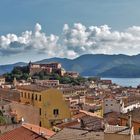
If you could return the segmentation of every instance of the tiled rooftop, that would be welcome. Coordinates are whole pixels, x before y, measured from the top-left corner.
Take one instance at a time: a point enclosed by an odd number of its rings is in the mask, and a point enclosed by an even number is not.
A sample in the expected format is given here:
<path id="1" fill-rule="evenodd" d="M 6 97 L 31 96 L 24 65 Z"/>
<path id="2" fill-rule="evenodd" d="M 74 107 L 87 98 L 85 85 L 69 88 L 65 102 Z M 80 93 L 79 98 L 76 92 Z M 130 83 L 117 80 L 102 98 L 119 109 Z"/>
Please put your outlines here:
<path id="1" fill-rule="evenodd" d="M 74 120 L 72 121 L 63 123 L 56 126 L 56 127 L 61 129 L 66 128 L 79 124 L 80 123 L 76 120 Z"/>
<path id="2" fill-rule="evenodd" d="M 103 126 L 102 119 L 95 116 L 95 117 L 87 115 L 85 116 L 80 119 L 79 120 L 79 124 L 74 125 L 69 127 L 69 128 L 73 128 L 81 130 L 94 131 L 102 131 L 103 130 Z"/>
<path id="3" fill-rule="evenodd" d="M 131 129 L 126 126 L 117 126 L 111 125 L 107 125 L 104 132 L 106 133 L 110 133 L 123 134 L 130 134 L 131 130 Z"/>
<path id="4" fill-rule="evenodd" d="M 131 111 L 124 114 L 120 114 L 120 118 L 128 119 L 128 116 L 131 115 L 132 117 L 132 121 L 139 122 L 140 122 L 140 115 L 139 111 L 140 113 L 140 108 L 135 108 L 135 109 Z"/>
<path id="5" fill-rule="evenodd" d="M 130 106 L 134 104 L 138 104 L 140 102 L 136 100 L 135 101 L 131 101 L 124 104 L 125 107 Z"/>
<path id="6" fill-rule="evenodd" d="M 71 128 L 65 128 L 59 132 L 51 138 L 48 140 L 100 140 L 98 139 L 103 140 L 103 133 L 87 132 L 89 131 L 75 129 Z"/>
<path id="7" fill-rule="evenodd" d="M 86 114 L 82 112 L 81 112 L 77 114 L 72 117 L 72 118 L 77 119 L 81 118 L 85 116 L 86 116 Z"/>
<path id="8" fill-rule="evenodd" d="M 28 129 L 23 127 L 23 126 L 20 127 L 13 130 L 3 134 L 4 135 L 0 135 L 0 140 L 46 140 L 46 138 L 44 138 L 40 135 L 36 134 L 36 133 L 31 131 L 31 130 Z"/>
<path id="9" fill-rule="evenodd" d="M 18 91 L 14 90 L 6 89 L 1 89 L 0 87 L 0 98 L 6 99 L 12 101 L 18 101 L 18 103 L 20 99 L 20 95 Z"/>
<path id="10" fill-rule="evenodd" d="M 1 100 L 0 101 L 0 106 L 2 106 L 7 105 L 11 103 L 10 101 L 7 101 L 3 99 Z"/>
<path id="11" fill-rule="evenodd" d="M 25 129 L 26 128 L 38 134 L 40 134 L 42 132 L 44 137 L 47 138 L 49 138 L 55 134 L 56 133 L 48 129 L 41 127 L 40 127 L 36 125 L 25 123 L 22 125 Z"/>
<path id="12" fill-rule="evenodd" d="M 49 89 L 46 87 L 33 84 L 32 85 L 28 85 L 20 86 L 17 87 L 18 90 L 26 90 L 39 92 Z"/>
<path id="13" fill-rule="evenodd" d="M 121 115 L 119 113 L 115 112 L 110 112 L 105 114 L 104 115 L 104 122 L 109 124 L 112 125 L 116 125 L 120 123 L 119 115 Z"/>

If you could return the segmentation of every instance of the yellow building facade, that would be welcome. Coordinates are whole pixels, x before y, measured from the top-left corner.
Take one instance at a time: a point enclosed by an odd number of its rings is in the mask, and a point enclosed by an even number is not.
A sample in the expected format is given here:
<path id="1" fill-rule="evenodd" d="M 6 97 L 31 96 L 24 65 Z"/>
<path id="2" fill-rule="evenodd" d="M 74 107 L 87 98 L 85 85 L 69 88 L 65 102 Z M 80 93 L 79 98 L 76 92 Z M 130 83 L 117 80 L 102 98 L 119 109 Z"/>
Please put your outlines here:
<path id="1" fill-rule="evenodd" d="M 28 86 L 22 86 L 17 89 L 20 91 L 20 100 L 21 102 L 26 104 L 30 104 L 38 108 L 39 109 L 40 121 L 39 125 L 43 127 L 50 128 L 56 124 L 62 121 L 63 120 L 69 119 L 71 117 L 70 112 L 70 110 L 68 106 L 63 97 L 63 93 L 60 90 L 56 89 L 44 89 L 38 86 L 34 85 L 34 86 L 32 85 Z M 33 118 L 34 115 L 35 114 L 31 114 Z"/>
<path id="2" fill-rule="evenodd" d="M 101 106 L 99 109 L 94 112 L 94 114 L 95 112 L 98 116 L 103 117 L 103 110 Z"/>

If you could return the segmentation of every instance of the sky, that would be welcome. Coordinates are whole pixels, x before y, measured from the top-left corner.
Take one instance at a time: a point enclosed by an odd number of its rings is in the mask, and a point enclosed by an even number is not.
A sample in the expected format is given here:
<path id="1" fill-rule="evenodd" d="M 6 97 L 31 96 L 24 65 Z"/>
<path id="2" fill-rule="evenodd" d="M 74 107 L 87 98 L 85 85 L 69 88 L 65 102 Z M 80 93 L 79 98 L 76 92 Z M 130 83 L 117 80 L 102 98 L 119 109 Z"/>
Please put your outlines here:
<path id="1" fill-rule="evenodd" d="M 108 54 L 120 54 L 135 55 L 140 53 L 140 14 L 139 10 L 140 0 L 0 0 L 0 64 L 5 64 L 19 62 L 26 62 L 39 60 L 54 57 L 71 58 L 75 58 L 81 55 L 90 53 L 95 54 L 101 53 Z"/>

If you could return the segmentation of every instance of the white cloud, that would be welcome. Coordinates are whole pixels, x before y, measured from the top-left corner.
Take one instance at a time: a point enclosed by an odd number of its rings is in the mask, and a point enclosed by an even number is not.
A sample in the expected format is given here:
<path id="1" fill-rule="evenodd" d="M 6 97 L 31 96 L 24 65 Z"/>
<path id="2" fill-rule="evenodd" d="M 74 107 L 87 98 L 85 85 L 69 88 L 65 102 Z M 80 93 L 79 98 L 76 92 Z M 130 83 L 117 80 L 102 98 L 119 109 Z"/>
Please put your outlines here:
<path id="1" fill-rule="evenodd" d="M 122 54 L 129 54 L 131 55 L 136 54 L 140 52 L 140 27 L 138 26 L 134 26 L 129 28 L 123 32 L 116 31 L 112 31 L 110 27 L 107 26 L 109 25 L 104 25 L 99 27 L 95 26 L 86 27 L 83 25 L 79 23 L 80 24 L 73 24 L 75 25 L 71 28 L 66 28 L 65 26 L 64 38 L 65 46 L 67 46 L 67 48 L 72 50 L 77 53 L 76 54 L 80 55 L 86 53 L 96 53 L 117 54 L 121 53 Z"/>
<path id="2" fill-rule="evenodd" d="M 4 36 L 0 36 L 0 54 L 3 55 L 7 55 L 29 51 L 33 51 L 39 53 L 45 53 L 47 57 L 67 57 L 71 58 L 84 54 L 90 53 L 94 53 L 119 54 L 119 53 L 124 54 L 131 54 L 129 55 L 140 53 L 140 26 L 136 26 L 130 27 L 124 31 L 122 32 L 117 31 L 113 31 L 108 25 L 103 25 L 98 27 L 96 26 L 85 27 L 87 26 L 80 24 L 82 23 L 76 23 L 71 27 L 67 24 L 64 25 L 61 35 L 59 36 L 53 34 L 49 35 L 47 35 L 42 31 L 42 27 L 38 22 L 35 26 L 35 27 L 34 31 L 27 31 L 23 32 L 19 37 L 15 34 L 8 34 Z"/>
<path id="3" fill-rule="evenodd" d="M 37 23 L 35 26 L 35 28 L 34 32 L 30 31 L 26 31 L 21 34 L 21 36 L 18 36 L 14 34 L 9 34 L 5 36 L 1 36 L 0 39 L 0 50 L 1 54 L 5 55 L 9 54 L 18 53 L 22 53 L 24 51 L 35 51 L 40 53 L 44 53 L 48 54 L 48 56 L 54 55 L 54 51 L 57 51 L 58 47 L 59 46 L 57 42 L 59 38 L 58 36 L 52 34 L 49 36 L 48 37 L 45 33 L 41 32 L 42 29 L 40 24 Z"/>

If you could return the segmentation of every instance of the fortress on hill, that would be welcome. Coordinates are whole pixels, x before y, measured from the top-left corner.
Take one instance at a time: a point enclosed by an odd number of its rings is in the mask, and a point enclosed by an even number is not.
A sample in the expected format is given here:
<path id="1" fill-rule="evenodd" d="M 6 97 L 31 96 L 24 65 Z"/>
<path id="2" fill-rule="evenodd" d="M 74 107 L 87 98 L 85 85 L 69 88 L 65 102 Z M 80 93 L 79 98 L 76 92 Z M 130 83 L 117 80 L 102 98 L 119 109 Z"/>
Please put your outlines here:
<path id="1" fill-rule="evenodd" d="M 55 73 L 59 74 L 61 76 L 67 76 L 71 77 L 76 78 L 79 76 L 79 73 L 71 71 L 64 71 L 66 70 L 62 67 L 61 63 L 55 62 L 50 63 L 46 64 L 38 64 L 30 62 L 29 63 L 29 73 L 31 76 L 35 74 L 35 73 L 39 73 L 43 71 L 43 72 L 47 72 L 48 74 Z"/>

